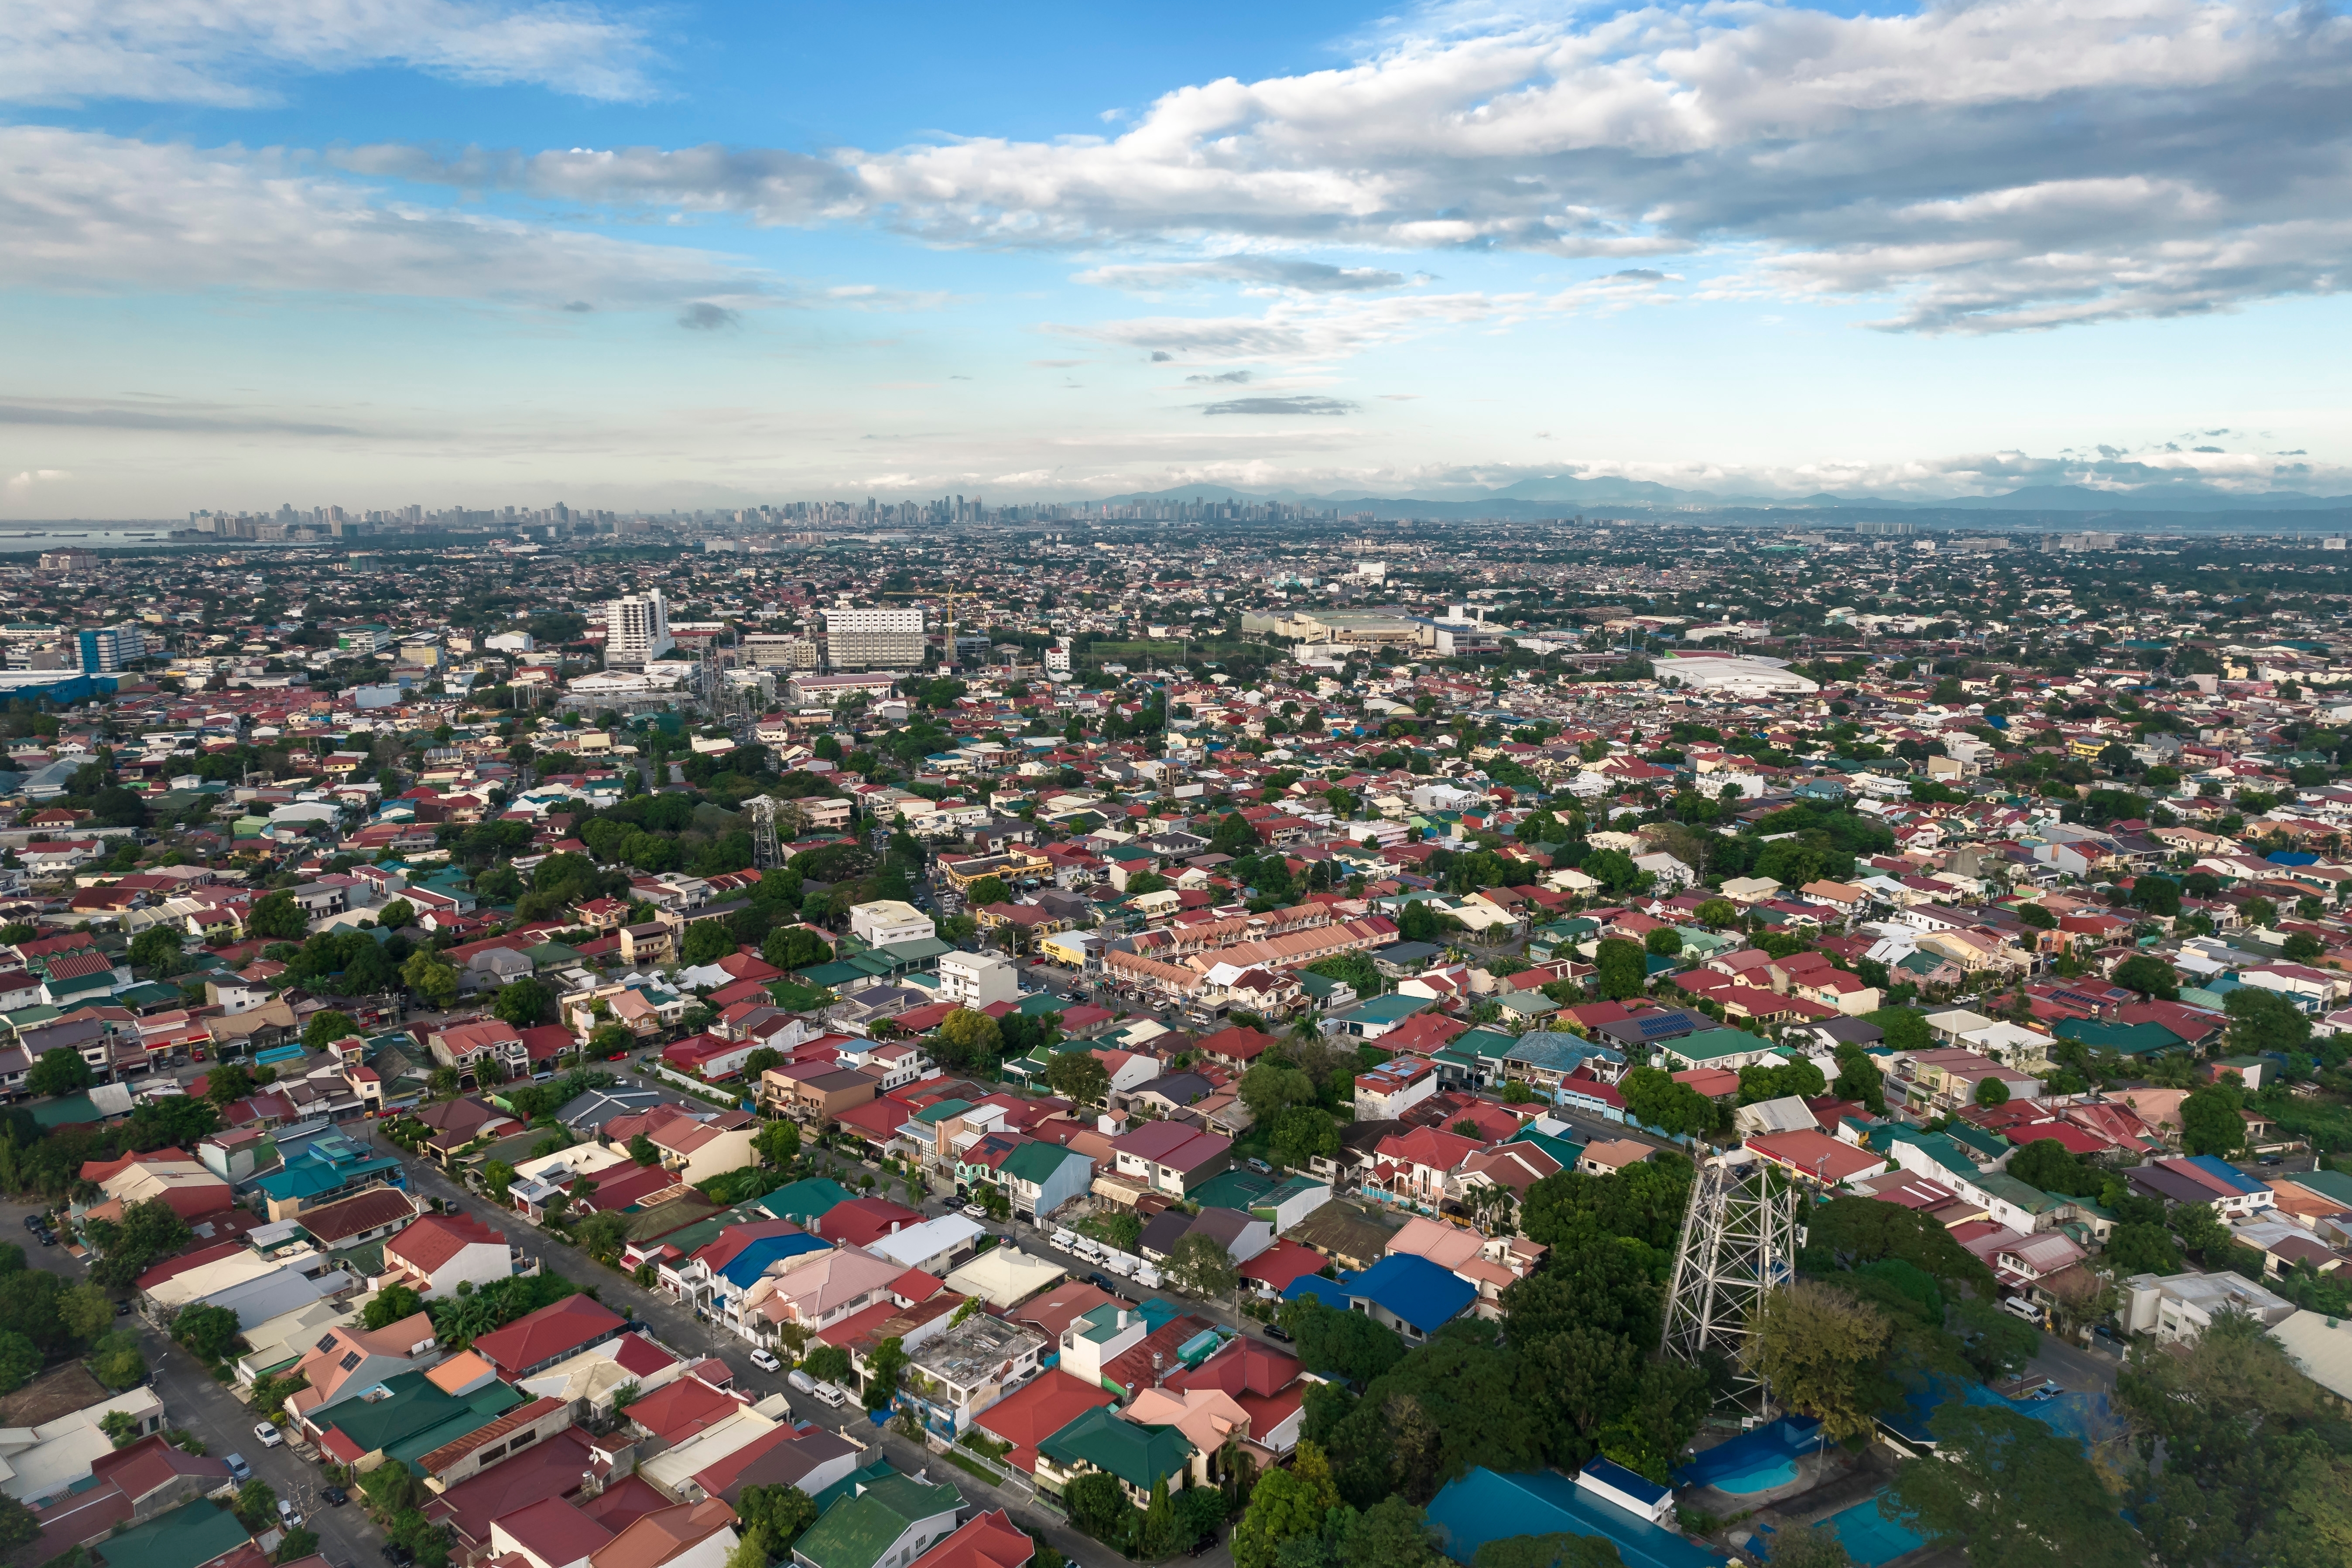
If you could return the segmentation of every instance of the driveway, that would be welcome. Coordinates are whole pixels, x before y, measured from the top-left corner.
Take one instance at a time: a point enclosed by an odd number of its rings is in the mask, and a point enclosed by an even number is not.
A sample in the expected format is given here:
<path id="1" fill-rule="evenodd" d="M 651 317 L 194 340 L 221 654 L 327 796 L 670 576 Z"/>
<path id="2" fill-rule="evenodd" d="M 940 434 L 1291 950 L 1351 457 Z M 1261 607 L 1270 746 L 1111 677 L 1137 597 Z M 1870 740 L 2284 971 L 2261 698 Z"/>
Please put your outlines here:
<path id="1" fill-rule="evenodd" d="M 782 1394 L 796 1419 L 850 1435 L 870 1447 L 879 1439 L 883 1455 L 900 1471 L 954 1485 L 973 1509 L 1005 1509 L 1024 1528 L 1037 1529 L 1065 1556 L 1087 1567 L 1120 1568 L 1129 1562 L 1099 1542 L 1034 1510 L 1025 1492 L 988 1484 L 912 1443 L 874 1427 L 862 1410 L 831 1411 L 790 1386 L 782 1375 L 761 1371 L 749 1363 L 750 1343 L 717 1326 L 696 1321 L 692 1313 L 662 1293 L 639 1287 L 623 1274 L 598 1265 L 570 1247 L 551 1238 L 534 1237 L 534 1248 L 546 1268 L 596 1289 L 600 1300 L 646 1325 L 663 1342 L 684 1353 L 719 1353 L 736 1373 L 739 1385 L 756 1395 Z M 434 1166 L 410 1159 L 394 1145 L 378 1144 L 408 1165 L 413 1193 L 438 1197 L 502 1230 L 528 1234 L 530 1228 L 515 1215 L 460 1189 Z M 1223 1540 L 1198 1558 L 1203 1568 L 1231 1568 L 1231 1552 Z M 937 1202 L 926 1204 L 926 1212 L 943 1213 L 954 1205 Z"/>

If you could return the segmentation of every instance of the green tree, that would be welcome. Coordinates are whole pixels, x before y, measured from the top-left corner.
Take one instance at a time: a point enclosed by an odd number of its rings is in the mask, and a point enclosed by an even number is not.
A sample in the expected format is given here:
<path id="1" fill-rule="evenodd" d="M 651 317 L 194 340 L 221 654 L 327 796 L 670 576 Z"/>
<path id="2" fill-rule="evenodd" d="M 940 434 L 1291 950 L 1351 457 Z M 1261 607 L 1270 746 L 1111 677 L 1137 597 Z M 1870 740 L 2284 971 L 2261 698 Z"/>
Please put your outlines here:
<path id="1" fill-rule="evenodd" d="M 109 1333 L 99 1341 L 88 1360 L 90 1372 L 102 1384 L 110 1389 L 126 1389 L 144 1379 L 149 1370 L 135 1332 L 119 1330 Z"/>
<path id="2" fill-rule="evenodd" d="M 64 1292 L 58 1299 L 58 1313 L 67 1330 L 78 1342 L 93 1342 L 110 1328 L 115 1317 L 114 1303 L 105 1291 L 93 1284 L 82 1284 Z"/>
<path id="3" fill-rule="evenodd" d="M 2116 966 L 2112 977 L 2116 984 L 2150 995 L 2175 1000 L 2179 994 L 2179 975 L 2169 963 L 2151 954 L 2135 954 Z"/>
<path id="4" fill-rule="evenodd" d="M 1339 1147 L 1339 1132 L 1329 1114 L 1316 1105 L 1294 1105 L 1281 1111 L 1270 1130 L 1269 1140 L 1273 1155 L 1286 1168 L 1304 1171 L 1312 1159 L 1335 1157 Z"/>
<path id="5" fill-rule="evenodd" d="M 91 1070 L 79 1051 L 69 1047 L 57 1047 L 45 1051 L 28 1072 L 26 1081 L 26 1091 L 36 1097 L 61 1096 L 77 1093 L 89 1087 L 93 1080 Z"/>
<path id="6" fill-rule="evenodd" d="M 551 1016 L 555 998 L 550 987 L 536 979 L 524 976 L 501 987 L 493 1000 L 492 1010 L 496 1016 L 518 1030 L 534 1026 Z"/>
<path id="7" fill-rule="evenodd" d="M 1718 1109 L 1709 1098 L 1660 1068 L 1636 1068 L 1625 1075 L 1620 1086 L 1628 1114 L 1643 1123 L 1668 1132 L 1701 1135 L 1712 1132 L 1718 1122 Z"/>
<path id="8" fill-rule="evenodd" d="M 1263 1056 L 1244 1074 L 1237 1088 L 1239 1095 L 1255 1121 L 1271 1123 L 1294 1106 L 1313 1105 L 1318 1099 L 1314 1079 L 1288 1060 L 1268 1053 Z"/>
<path id="9" fill-rule="evenodd" d="M 747 1527 L 762 1531 L 777 1554 L 788 1553 L 792 1545 L 818 1517 L 814 1501 L 797 1487 L 787 1485 L 753 1485 L 743 1488 L 736 1504 L 737 1514 Z"/>
<path id="10" fill-rule="evenodd" d="M 319 1536 L 306 1526 L 298 1525 L 287 1531 L 271 1560 L 272 1563 L 283 1565 L 294 1563 L 317 1553 L 320 1543 Z"/>
<path id="11" fill-rule="evenodd" d="M 1701 901 L 1695 912 L 1695 918 L 1702 924 L 1712 930 L 1725 929 L 1738 922 L 1738 917 L 1737 908 L 1728 899 L 1711 898 Z"/>
<path id="12" fill-rule="evenodd" d="M 1646 954 L 1643 946 L 1624 938 L 1607 938 L 1597 944 L 1595 962 L 1597 972 L 1593 984 L 1602 997 L 1613 1000 L 1625 1000 L 1642 995 L 1647 987 Z"/>
<path id="13" fill-rule="evenodd" d="M 1649 955 L 1671 958 L 1679 956 L 1683 951 L 1684 940 L 1680 932 L 1674 927 L 1662 925 L 1654 929 L 1645 934 L 1643 941 L 1644 949 Z"/>
<path id="14" fill-rule="evenodd" d="M 1165 1270 L 1180 1289 L 1211 1301 L 1223 1298 L 1237 1287 L 1239 1277 L 1237 1268 L 1226 1248 L 1213 1237 L 1197 1230 L 1181 1238 L 1166 1260 Z"/>
<path id="15" fill-rule="evenodd" d="M 2183 1149 L 2189 1153 L 2226 1157 L 2239 1152 L 2245 1144 L 2245 1124 L 2241 1110 L 2243 1096 L 2232 1086 L 2219 1084 L 2189 1095 L 2180 1105 Z"/>
<path id="16" fill-rule="evenodd" d="M 630 1138 L 626 1146 L 627 1154 L 641 1167 L 650 1167 L 660 1161 L 660 1151 L 645 1132 L 639 1131 Z"/>
<path id="17" fill-rule="evenodd" d="M 2229 1019 L 2228 1045 L 2233 1053 L 2245 1055 L 2301 1050 L 2310 1037 L 2310 1019 L 2294 1004 L 2277 993 L 2249 985 L 2231 991 L 2225 999 L 2224 1008 Z"/>
<path id="18" fill-rule="evenodd" d="M 1391 1495 L 1345 1521 L 1339 1534 L 1339 1558 L 1351 1568 L 1439 1568 L 1447 1562 L 1441 1553 L 1437 1533 L 1429 1523 L 1423 1510 L 1401 1496 Z"/>
<path id="19" fill-rule="evenodd" d="M 389 930 L 398 930 L 415 924 L 417 919 L 415 908 L 409 900 L 395 898 L 383 905 L 377 910 L 376 919 L 379 927 Z"/>
<path id="20" fill-rule="evenodd" d="M 628 1218 L 618 1211 L 607 1210 L 591 1214 L 576 1225 L 573 1231 L 573 1240 L 584 1255 L 600 1263 L 616 1265 L 628 1241 Z"/>
<path id="21" fill-rule="evenodd" d="M 1298 1357 L 1307 1370 L 1364 1385 L 1392 1368 L 1407 1352 L 1400 1335 L 1363 1314 L 1339 1310 L 1317 1299 L 1303 1296 L 1283 1308 L 1283 1319 L 1286 1331 L 1293 1335 Z"/>
<path id="22" fill-rule="evenodd" d="M 2010 1098 L 2010 1091 L 2005 1082 L 1995 1077 L 1988 1077 L 1979 1081 L 1972 1094 L 1973 1103 L 1981 1108 L 1994 1108 L 2007 1103 Z"/>
<path id="23" fill-rule="evenodd" d="M 420 948 L 409 956 L 400 971 L 403 983 L 432 1009 L 445 1012 L 455 1004 L 458 990 L 458 976 L 455 968 L 442 960 L 430 948 Z"/>
<path id="24" fill-rule="evenodd" d="M 405 1320 L 425 1310 L 425 1302 L 418 1293 L 407 1285 L 395 1282 L 386 1286 L 371 1298 L 362 1312 L 362 1326 L 370 1330 L 377 1330 Z"/>
<path id="25" fill-rule="evenodd" d="M 1952 1304 L 1954 1325 L 1963 1335 L 1964 1355 L 1988 1382 L 2018 1375 L 2040 1353 L 2042 1338 L 2040 1329 L 2017 1318 L 1987 1300 L 1967 1298 Z"/>
<path id="26" fill-rule="evenodd" d="M 306 1023 L 302 1036 L 302 1044 L 310 1050 L 322 1050 L 333 1042 L 359 1034 L 358 1025 L 348 1014 L 333 1009 L 325 1009 L 312 1016 Z"/>
<path id="27" fill-rule="evenodd" d="M 1285 1542 L 1319 1535 L 1331 1510 L 1341 1503 L 1329 1464 L 1317 1443 L 1301 1440 L 1289 1468 L 1268 1470 L 1256 1483 L 1244 1513 L 1232 1534 L 1231 1548 L 1237 1568 L 1276 1568 Z"/>
<path id="28" fill-rule="evenodd" d="M 2161 1225 L 2139 1221 L 2120 1223 L 2111 1230 L 2104 1257 L 2106 1265 L 2119 1279 L 2141 1273 L 2155 1273 L 2160 1276 L 2180 1273 L 2183 1265 L 2168 1232 Z"/>
<path id="29" fill-rule="evenodd" d="M 158 979 L 180 973 L 184 968 L 182 931 L 175 924 L 160 922 L 148 927 L 131 941 L 128 953 L 131 963 Z"/>
<path id="30" fill-rule="evenodd" d="M 11 1392 L 23 1386 L 41 1370 L 44 1359 L 38 1348 L 23 1334 L 0 1329 L 0 1393 Z"/>
<path id="31" fill-rule="evenodd" d="M 965 892 L 965 903 L 971 909 L 982 909 L 1007 901 L 1009 893 L 1003 881 L 995 876 L 983 876 L 974 880 Z"/>
<path id="32" fill-rule="evenodd" d="M 688 927 L 681 954 L 682 963 L 688 965 L 710 964 L 735 952 L 737 944 L 724 921 L 713 919 L 698 921 Z"/>
<path id="33" fill-rule="evenodd" d="M 802 1369 L 818 1382 L 845 1384 L 852 1370 L 847 1353 L 836 1346 L 820 1344 L 808 1352 L 803 1362 Z"/>
<path id="34" fill-rule="evenodd" d="M 1108 1091 L 1108 1071 L 1090 1049 L 1064 1050 L 1054 1056 L 1046 1067 L 1045 1082 L 1054 1091 L 1081 1105 L 1100 1103 Z"/>
<path id="35" fill-rule="evenodd" d="M 1471 1568 L 1625 1568 L 1615 1546 L 1603 1537 L 1564 1532 L 1497 1538 L 1483 1544 L 1473 1557 Z M 1786 1527 L 1773 1534 L 1773 1568 L 1790 1568 L 1783 1559 L 1789 1538 L 1797 1531 Z M 1806 1564 L 1804 1568 L 1835 1568 L 1830 1562 L 1822 1561 Z"/>
<path id="36" fill-rule="evenodd" d="M 1830 1086 L 1831 1091 L 1842 1099 L 1858 1102 L 1876 1114 L 1885 1114 L 1884 1074 L 1867 1052 L 1858 1046 L 1840 1046 L 1836 1053 L 1839 1074 Z"/>
<path id="37" fill-rule="evenodd" d="M 802 1145 L 802 1136 L 799 1127 L 789 1120 L 779 1119 L 766 1122 L 753 1139 L 754 1152 L 771 1167 L 781 1170 L 786 1168 L 798 1157 Z"/>
<path id="38" fill-rule="evenodd" d="M 1064 1489 L 1063 1500 L 1074 1523 L 1089 1534 L 1115 1544 L 1123 1544 L 1127 1531 L 1132 1528 L 1134 1511 L 1118 1479 L 1104 1471 L 1091 1471 L 1074 1479 Z"/>
<path id="39" fill-rule="evenodd" d="M 1913 1529 L 1948 1550 L 1965 1552 L 1973 1568 L 2035 1568 L 2062 1563 L 2071 1568 L 2138 1568 L 2148 1557 L 2122 1520 L 2078 1439 L 2009 1409 L 1972 1405 L 1954 1398 L 1941 1405 L 1928 1422 L 1938 1448 L 1927 1458 L 1904 1460 L 1879 1506 L 1887 1519 L 1908 1519 Z"/>
<path id="40" fill-rule="evenodd" d="M 982 1011 L 960 1006 L 941 1022 L 936 1033 L 942 1065 L 973 1068 L 992 1068 L 1001 1044 L 1001 1033 L 996 1021 Z"/>
<path id="41" fill-rule="evenodd" d="M 241 1333 L 236 1312 L 222 1307 L 199 1305 L 184 1308 L 172 1320 L 171 1336 L 205 1362 L 216 1363 L 227 1360 L 236 1352 Z"/>
<path id="42" fill-rule="evenodd" d="M 289 890 L 280 889 L 267 894 L 254 902 L 247 913 L 245 924 L 247 936 L 268 940 L 299 941 L 308 931 L 308 920 Z"/>
<path id="43" fill-rule="evenodd" d="M 1911 1008 L 1888 1006 L 1874 1010 L 1862 1016 L 1882 1031 L 1882 1047 L 1889 1052 L 1903 1053 L 1929 1048 L 1933 1042 L 1923 1014 Z"/>
<path id="44" fill-rule="evenodd" d="M 1259 851 L 1260 842 L 1255 827 L 1237 811 L 1222 816 L 1212 834 L 1211 851 L 1236 858 L 1255 855 Z"/>
<path id="45" fill-rule="evenodd" d="M 1891 1326 L 1882 1313 L 1843 1289 L 1816 1280 L 1800 1279 L 1768 1292 L 1760 1302 L 1748 1349 L 1748 1369 L 1765 1380 L 1779 1403 L 1821 1420 L 1831 1437 L 1840 1441 L 1867 1435 L 1874 1427 L 1874 1373 L 1891 1336 Z"/>
<path id="46" fill-rule="evenodd" d="M 114 1448 L 119 1450 L 137 1440 L 139 1436 L 138 1424 L 125 1410 L 109 1410 L 100 1422 L 100 1428 L 110 1440 Z"/>
<path id="47" fill-rule="evenodd" d="M 0 1552 L 10 1552 L 32 1543 L 41 1533 L 41 1524 L 31 1510 L 16 1499 L 0 1494 Z"/>
<path id="48" fill-rule="evenodd" d="M 2153 1560 L 2172 1568 L 2312 1568 L 2344 1563 L 2352 1547 L 2352 1450 L 2345 1440 L 2342 1413 L 2326 1393 L 2300 1372 L 2257 1319 L 2224 1313 L 2193 1342 L 2135 1355 L 2117 1377 L 2116 1404 L 2128 1419 L 2142 1466 L 2130 1479 L 2126 1496 Z"/>
<path id="49" fill-rule="evenodd" d="M 769 935 L 762 945 L 761 953 L 764 960 L 775 967 L 789 972 L 831 963 L 835 950 L 816 932 L 803 926 L 794 925 L 779 929 Z"/>
<path id="50" fill-rule="evenodd" d="M 268 1482 L 256 1476 L 243 1484 L 236 1495 L 233 1512 L 250 1532 L 257 1535 L 274 1528 L 277 1523 L 277 1494 Z"/>
<path id="51" fill-rule="evenodd" d="M 207 1069 L 205 1099 L 215 1107 L 225 1107 L 250 1094 L 254 1086 L 251 1070 L 241 1062 L 216 1062 Z"/>
<path id="52" fill-rule="evenodd" d="M 909 1361 L 901 1341 L 894 1336 L 884 1341 L 868 1358 L 868 1369 L 862 1403 L 870 1413 L 889 1409 L 898 1390 L 899 1381 Z"/>

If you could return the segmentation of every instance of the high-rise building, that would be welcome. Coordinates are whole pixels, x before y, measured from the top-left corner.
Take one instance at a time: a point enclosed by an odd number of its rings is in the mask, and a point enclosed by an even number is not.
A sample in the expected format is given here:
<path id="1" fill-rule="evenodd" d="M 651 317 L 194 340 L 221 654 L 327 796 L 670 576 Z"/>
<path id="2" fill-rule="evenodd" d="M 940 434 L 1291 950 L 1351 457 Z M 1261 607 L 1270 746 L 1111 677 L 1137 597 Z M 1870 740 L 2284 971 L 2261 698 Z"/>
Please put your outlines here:
<path id="1" fill-rule="evenodd" d="M 673 646 L 664 597 L 658 588 L 642 595 L 631 595 L 607 602 L 605 611 L 604 662 L 608 668 L 641 668 L 670 650 Z"/>
<path id="2" fill-rule="evenodd" d="M 98 629 L 85 629 L 78 632 L 79 667 L 84 673 L 115 673 L 146 655 L 146 634 L 137 626 L 119 626 Z"/>
<path id="3" fill-rule="evenodd" d="M 918 669 L 925 657 L 923 612 L 919 608 L 865 609 L 842 607 L 824 611 L 828 661 L 833 670 Z"/>

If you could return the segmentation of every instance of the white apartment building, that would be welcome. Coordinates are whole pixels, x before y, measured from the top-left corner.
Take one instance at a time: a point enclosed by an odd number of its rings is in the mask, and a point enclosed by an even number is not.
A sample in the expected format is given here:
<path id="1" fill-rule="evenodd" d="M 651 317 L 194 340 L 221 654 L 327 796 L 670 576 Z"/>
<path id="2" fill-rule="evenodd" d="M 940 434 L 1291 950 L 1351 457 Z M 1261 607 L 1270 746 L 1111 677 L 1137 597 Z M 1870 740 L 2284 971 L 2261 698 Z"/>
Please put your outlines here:
<path id="1" fill-rule="evenodd" d="M 851 935 L 872 947 L 881 947 L 933 937 L 937 934 L 931 917 L 910 905 L 899 900 L 878 900 L 854 906 L 849 910 Z"/>
<path id="2" fill-rule="evenodd" d="M 814 670 L 817 668 L 817 648 L 813 637 L 772 634 L 752 634 L 742 638 L 741 652 L 746 665 L 758 669 Z"/>
<path id="3" fill-rule="evenodd" d="M 972 1009 L 982 1009 L 998 1002 L 1015 1003 L 1019 1001 L 1017 973 L 1013 961 L 998 953 L 954 952 L 940 956 L 938 971 L 938 999 Z"/>
<path id="4" fill-rule="evenodd" d="M 643 595 L 630 595 L 607 602 L 604 607 L 605 640 L 604 652 L 606 668 L 641 668 L 673 648 L 665 598 L 657 588 Z"/>
<path id="5" fill-rule="evenodd" d="M 924 619 L 921 608 L 858 608 L 838 607 L 824 611 L 829 667 L 834 670 L 913 669 L 920 668 L 925 655 Z"/>

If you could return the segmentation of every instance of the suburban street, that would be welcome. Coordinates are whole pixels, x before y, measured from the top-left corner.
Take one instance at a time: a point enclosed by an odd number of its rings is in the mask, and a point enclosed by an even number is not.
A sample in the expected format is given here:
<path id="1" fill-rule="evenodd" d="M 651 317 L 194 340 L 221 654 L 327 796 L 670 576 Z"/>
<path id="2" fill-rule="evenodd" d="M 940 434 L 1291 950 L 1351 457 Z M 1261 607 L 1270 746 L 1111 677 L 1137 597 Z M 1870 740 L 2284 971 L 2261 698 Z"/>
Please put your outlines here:
<path id="1" fill-rule="evenodd" d="M 900 1471 L 954 1485 L 974 1510 L 1003 1509 L 1023 1527 L 1039 1531 L 1064 1555 L 1087 1568 L 1127 1562 L 1108 1547 L 1033 1507 L 1025 1492 L 988 1484 L 919 1446 L 874 1426 L 860 1408 L 834 1412 L 789 1386 L 782 1374 L 765 1373 L 749 1363 L 749 1343 L 711 1325 L 696 1322 L 690 1310 L 530 1228 L 514 1215 L 463 1190 L 431 1165 L 407 1158 L 404 1152 L 381 1143 L 377 1146 L 402 1156 L 410 1172 L 413 1192 L 420 1197 L 437 1197 L 508 1233 L 541 1259 L 543 1268 L 596 1289 L 599 1300 L 646 1325 L 659 1340 L 679 1352 L 719 1353 L 736 1373 L 739 1385 L 758 1397 L 783 1394 L 796 1419 L 840 1431 L 870 1447 L 879 1441 L 881 1455 Z M 1206 1568 L 1230 1568 L 1230 1551 L 1223 1538 L 1196 1559 Z M 1088 1266 L 1065 1255 L 1055 1257 L 1082 1279 Z M 954 1205 L 934 1200 L 926 1204 L 926 1213 L 945 1213 Z M 1031 1241 L 1027 1249 L 1052 1255 L 1041 1241 Z M 992 1227 L 1010 1236 L 1010 1227 Z"/>
<path id="2" fill-rule="evenodd" d="M 116 1320 L 119 1326 L 137 1327 L 155 1392 L 163 1402 L 167 1426 L 183 1427 L 205 1442 L 210 1458 L 239 1454 L 281 1499 L 291 1500 L 305 1515 L 304 1523 L 320 1536 L 321 1552 L 339 1568 L 357 1568 L 378 1560 L 385 1540 L 357 1500 L 329 1508 L 319 1496 L 325 1484 L 318 1468 L 297 1458 L 287 1445 L 265 1448 L 254 1436 L 255 1420 L 246 1405 L 213 1379 L 208 1370 L 136 1314 Z M 86 1281 L 86 1267 L 62 1246 L 43 1248 L 23 1230 L 24 1216 L 49 1205 L 0 1200 L 0 1221 L 9 1240 L 21 1240 L 29 1266 L 59 1275 L 76 1285 Z"/>

